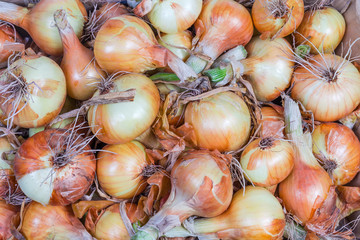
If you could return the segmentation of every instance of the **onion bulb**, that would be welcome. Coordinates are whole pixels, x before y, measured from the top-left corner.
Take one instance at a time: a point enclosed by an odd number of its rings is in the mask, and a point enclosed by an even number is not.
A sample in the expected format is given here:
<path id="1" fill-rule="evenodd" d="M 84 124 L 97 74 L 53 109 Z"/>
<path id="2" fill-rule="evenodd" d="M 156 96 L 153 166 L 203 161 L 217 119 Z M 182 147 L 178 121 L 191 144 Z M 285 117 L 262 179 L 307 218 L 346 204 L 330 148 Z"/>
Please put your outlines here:
<path id="1" fill-rule="evenodd" d="M 271 38 L 281 38 L 286 36 L 294 32 L 303 20 L 304 14 L 304 4 L 303 0 L 255 0 L 252 9 L 252 16 L 255 27 L 262 34 L 261 39 Z"/>
<path id="2" fill-rule="evenodd" d="M 74 202 L 80 199 L 87 192 L 91 185 L 95 176 L 96 159 L 92 151 L 88 145 L 88 141 L 70 130 L 54 129 L 49 129 L 38 133 L 27 139 L 21 146 L 18 151 L 14 161 L 14 173 L 21 190 L 31 199 L 45 205 L 66 205 Z"/>
<path id="3" fill-rule="evenodd" d="M 219 216 L 211 218 L 195 219 L 194 221 L 190 226 L 192 234 L 180 227 L 175 228 L 165 233 L 165 236 L 170 237 L 175 237 L 198 236 L 199 238 L 210 239 L 236 240 L 241 239 L 254 240 L 258 239 L 265 240 L 275 240 L 282 239 L 285 226 L 285 216 L 282 207 L 277 198 L 272 195 L 273 194 L 264 188 L 259 187 L 247 186 L 244 191 L 240 190 L 236 192 L 228 209 Z"/>
<path id="4" fill-rule="evenodd" d="M 47 239 L 74 239 L 91 240 L 93 239 L 82 224 L 74 215 L 70 206 L 44 206 L 39 203 L 35 202 L 31 202 L 25 209 L 21 230 L 21 232 L 26 239 L 40 240 Z"/>
<path id="5" fill-rule="evenodd" d="M 184 81 L 190 78 L 197 78 L 196 73 L 169 50 L 158 43 L 151 28 L 146 22 L 139 18 L 127 15 L 123 15 L 109 19 L 101 28 L 95 38 L 94 51 L 95 57 L 99 65 L 105 70 L 110 73 L 122 71 L 140 73 L 162 67 L 168 66 L 176 73 L 178 77 Z"/>
<path id="6" fill-rule="evenodd" d="M 107 193 L 114 197 L 122 199 L 131 198 L 142 193 L 146 186 L 146 177 L 155 169 L 152 169 L 151 161 L 146 154 L 145 148 L 139 141 L 132 141 L 128 143 L 113 145 L 107 145 L 98 153 L 97 172 L 98 180 L 103 190 Z"/>
<path id="7" fill-rule="evenodd" d="M 114 92 L 124 91 L 132 88 L 136 90 L 134 101 L 130 102 L 122 102 L 110 104 L 101 104 L 90 107 L 88 113 L 88 122 L 91 129 L 98 139 L 107 144 L 117 144 L 130 142 L 148 129 L 155 119 L 158 113 L 160 104 L 160 96 L 155 84 L 147 77 L 145 75 L 132 73 L 114 78 L 112 86 L 105 91 Z M 94 95 L 95 96 L 101 95 L 101 91 L 97 90 Z"/>
<path id="8" fill-rule="evenodd" d="M 71 97 L 78 100 L 87 100 L 92 97 L 97 88 L 97 85 L 104 76 L 105 78 L 105 73 L 101 70 L 97 63 L 93 61 L 94 57 L 93 52 L 82 45 L 68 21 L 65 10 L 57 10 L 54 16 L 55 22 L 60 34 L 63 46 L 64 52 L 61 64 L 61 66 L 66 78 L 67 94 Z"/>
<path id="9" fill-rule="evenodd" d="M 153 26 L 160 31 L 166 33 L 175 33 L 183 31 L 187 29 L 192 26 L 198 17 L 201 11 L 202 7 L 202 0 L 148 0 L 143 0 L 134 9 L 135 14 L 140 17 L 147 16 Z"/>
<path id="10" fill-rule="evenodd" d="M 314 154 L 333 179 L 335 185 L 344 185 L 352 180 L 360 170 L 360 142 L 352 130 L 347 127 L 337 123 L 323 123 L 315 128 L 314 132 L 312 133 L 313 143 L 313 150 Z"/>
<path id="11" fill-rule="evenodd" d="M 335 9 L 331 7 L 323 7 L 325 8 L 318 9 L 314 11 L 310 10 L 305 13 L 304 19 L 298 28 L 295 34 L 295 40 L 297 45 L 302 44 L 308 44 L 311 48 L 311 53 L 315 54 L 320 53 L 332 53 L 340 43 L 345 33 L 346 25 L 344 17 Z"/>
<path id="12" fill-rule="evenodd" d="M 283 111 L 282 107 L 276 105 L 273 105 L 269 106 L 265 106 L 261 107 L 261 114 L 262 116 L 260 120 L 257 122 L 261 125 L 260 136 L 265 137 L 284 138 L 284 131 L 285 127 L 284 120 Z"/>
<path id="13" fill-rule="evenodd" d="M 245 173 L 244 176 L 256 186 L 269 187 L 275 185 L 281 182 L 289 175 L 293 168 L 294 164 L 294 153 L 291 144 L 284 140 L 277 140 L 271 137 L 260 138 L 250 143 L 243 151 L 240 160 L 241 166 Z"/>
<path id="14" fill-rule="evenodd" d="M 19 207 L 8 204 L 5 201 L 1 200 L 0 201 L 0 239 L 3 240 L 11 239 L 12 235 L 13 236 L 11 232 L 12 218 L 20 211 Z"/>
<path id="15" fill-rule="evenodd" d="M 65 0 L 61 1 L 55 0 L 42 0 L 30 9 L 18 6 L 12 3 L 0 2 L 0 19 L 9 22 L 26 30 L 30 35 L 36 44 L 42 50 L 46 53 L 52 55 L 60 56 L 63 50 L 60 36 L 56 27 L 54 27 L 54 12 L 59 9 L 63 9 L 66 11 L 69 22 L 78 37 L 80 37 L 82 33 L 84 23 L 87 17 L 86 9 L 80 0 Z"/>
<path id="16" fill-rule="evenodd" d="M 311 136 L 310 133 L 303 134 L 301 114 L 298 105 L 289 97 L 285 95 L 285 109 L 286 133 L 293 146 L 294 152 L 294 166 L 293 170 L 287 178 L 279 184 L 279 196 L 283 201 L 283 203 L 288 212 L 289 212 L 296 216 L 300 223 L 304 224 L 313 217 L 315 211 L 321 207 L 328 195 L 332 181 L 330 177 L 317 161 L 312 152 Z"/>
<path id="17" fill-rule="evenodd" d="M 251 16 L 247 9 L 242 5 L 232 0 L 205 0 L 201 13 L 194 26 L 195 27 L 197 44 L 193 46 L 196 54 L 203 56 L 210 61 L 213 61 L 219 57 L 222 53 L 239 45 L 246 45 L 252 37 L 253 33 L 253 28 Z M 208 61 L 193 55 L 187 60 L 187 64 L 191 66 L 198 74 L 208 65 Z"/>
<path id="18" fill-rule="evenodd" d="M 158 37 L 158 40 L 159 44 L 160 44 L 168 49 L 172 52 L 178 57 L 182 60 L 185 61 L 190 55 L 190 50 L 192 47 L 192 35 L 190 31 L 184 31 L 180 32 L 171 34 L 161 34 L 161 37 Z"/>
<path id="19" fill-rule="evenodd" d="M 247 142 L 250 133 L 251 119 L 249 110 L 243 99 L 233 92 L 221 92 L 197 101 L 191 102 L 186 106 L 185 113 L 185 125 L 182 125 L 188 129 L 179 133 L 184 136 L 197 147 L 212 150 L 216 149 L 222 152 L 237 150 Z"/>
<path id="20" fill-rule="evenodd" d="M 335 121 L 340 119 L 351 113 L 360 103 L 360 73 L 352 63 L 338 56 L 331 54 L 323 54 L 319 55 L 316 55 L 301 64 L 303 64 L 295 70 L 293 80 L 294 84 L 291 93 L 292 98 L 301 102 L 307 110 L 311 110 L 314 115 L 315 120 L 322 121 Z"/>
<path id="21" fill-rule="evenodd" d="M 246 75 L 253 88 L 256 98 L 261 101 L 272 101 L 281 95 L 282 92 L 289 87 L 293 72 L 294 64 L 294 57 L 291 46 L 284 38 L 278 38 L 274 40 L 263 40 L 258 37 L 254 37 L 246 47 L 248 53 L 248 57 L 240 61 L 243 67 L 243 75 Z"/>
<path id="22" fill-rule="evenodd" d="M 10 125 L 14 124 L 21 127 L 30 128 L 43 126 L 51 122 L 59 113 L 65 101 L 66 95 L 66 82 L 63 72 L 56 62 L 45 56 L 25 56 L 10 65 L 5 73 L 0 76 L 0 94 L 1 109 L 7 117 L 8 123 Z"/>
<path id="23" fill-rule="evenodd" d="M 230 171 L 228 165 L 228 161 L 224 156 L 217 152 L 210 152 L 206 150 L 190 150 L 181 155 L 173 167 L 171 173 L 171 189 L 170 196 L 158 212 L 142 227 L 138 231 L 132 238 L 133 240 L 140 239 L 156 239 L 165 232 L 176 226 L 180 226 L 185 219 L 193 215 L 203 217 L 212 217 L 217 216 L 224 212 L 228 207 L 231 201 L 233 192 L 233 188 Z"/>

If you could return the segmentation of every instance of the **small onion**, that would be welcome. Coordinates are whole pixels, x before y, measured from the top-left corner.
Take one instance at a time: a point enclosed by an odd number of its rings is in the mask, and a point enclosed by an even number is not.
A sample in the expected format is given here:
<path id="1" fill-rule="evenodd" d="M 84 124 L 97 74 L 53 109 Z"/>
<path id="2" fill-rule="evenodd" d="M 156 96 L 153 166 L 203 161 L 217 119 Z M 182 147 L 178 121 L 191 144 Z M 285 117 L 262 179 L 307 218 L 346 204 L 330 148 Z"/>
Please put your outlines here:
<path id="1" fill-rule="evenodd" d="M 70 206 L 43 206 L 42 204 L 35 202 L 31 202 L 25 209 L 21 230 L 21 232 L 26 239 L 38 240 L 49 239 L 74 239 L 91 240 L 93 239 L 82 224 L 79 219 L 75 217 Z"/>
<path id="2" fill-rule="evenodd" d="M 295 70 L 293 80 L 294 84 L 291 93 L 292 98 L 301 102 L 307 110 L 311 110 L 314 115 L 315 120 L 322 121 L 335 121 L 340 119 L 351 113 L 360 103 L 360 73 L 354 65 L 348 61 L 338 56 L 331 54 L 323 54 L 319 55 L 316 55 Z"/>
<path id="3" fill-rule="evenodd" d="M 329 173 L 333 180 L 335 185 L 344 185 L 352 180 L 360 170 L 360 142 L 352 130 L 346 126 L 336 123 L 324 123 L 316 127 L 312 135 L 313 141 L 313 150 L 314 154 L 320 161 L 323 166 Z"/>
<path id="4" fill-rule="evenodd" d="M 222 92 L 202 99 L 198 101 L 191 102 L 186 106 L 185 113 L 185 124 L 190 126 L 191 135 L 188 135 L 189 131 L 184 132 L 184 136 L 190 137 L 190 141 L 196 146 L 200 148 L 206 148 L 211 150 L 228 151 L 237 150 L 247 142 L 250 132 L 251 120 L 249 110 L 243 99 L 233 92 Z"/>
<path id="5" fill-rule="evenodd" d="M 112 92 L 124 91 L 132 88 L 136 89 L 134 101 L 130 102 L 123 102 L 111 104 L 103 104 L 91 106 L 88 112 L 88 121 L 92 131 L 102 142 L 109 144 L 117 144 L 129 142 L 136 138 L 148 129 L 155 119 L 159 110 L 160 102 L 160 96 L 155 84 L 149 78 L 144 75 L 135 73 L 121 76 L 114 78 L 112 88 L 107 91 Z M 98 96 L 102 93 L 99 90 L 95 92 L 94 96 Z"/>
<path id="6" fill-rule="evenodd" d="M 250 143 L 243 151 L 240 160 L 241 166 L 245 173 L 245 177 L 257 186 L 268 187 L 275 185 L 281 182 L 289 175 L 293 168 L 294 164 L 294 153 L 291 144 L 284 140 L 276 140 L 271 137 L 260 139 L 258 139 Z"/>
<path id="7" fill-rule="evenodd" d="M 104 191 L 112 196 L 122 199 L 127 198 L 131 198 L 142 193 L 146 186 L 146 172 L 151 170 L 151 161 L 147 156 L 144 146 L 137 141 L 131 141 L 129 143 L 105 146 L 102 151 L 98 154 L 97 169 L 97 174 L 99 182 Z"/>
<path id="8" fill-rule="evenodd" d="M 38 133 L 27 139 L 21 146 L 18 151 L 14 161 L 14 172 L 19 185 L 22 191 L 31 199 L 45 205 L 66 205 L 74 202 L 80 199 L 87 192 L 91 185 L 95 176 L 96 160 L 94 155 L 84 139 L 73 132 L 59 129 L 49 129 Z"/>
<path id="9" fill-rule="evenodd" d="M 41 56 L 25 56 L 9 66 L 9 72 L 0 76 L 0 94 L 1 109 L 6 115 L 9 123 L 13 122 L 15 125 L 26 128 L 30 128 L 44 126 L 53 120 L 60 112 L 65 101 L 66 95 L 66 82 L 63 72 L 56 62 L 47 57 Z"/>
<path id="10" fill-rule="evenodd" d="M 325 8 L 305 12 L 304 19 L 301 24 L 298 28 L 295 34 L 295 40 L 297 45 L 302 44 L 308 44 L 311 48 L 311 53 L 315 54 L 319 53 L 332 53 L 340 43 L 345 33 L 346 25 L 344 18 L 337 10 L 331 7 L 323 7 Z"/>
<path id="11" fill-rule="evenodd" d="M 202 7 L 202 0 L 163 0 L 159 1 L 149 0 L 142 0 L 141 3 L 134 8 L 134 13 L 138 16 L 142 17 L 146 15 L 154 27 L 162 32 L 167 33 L 175 33 L 183 31 L 191 27 L 198 17 L 201 11 Z"/>

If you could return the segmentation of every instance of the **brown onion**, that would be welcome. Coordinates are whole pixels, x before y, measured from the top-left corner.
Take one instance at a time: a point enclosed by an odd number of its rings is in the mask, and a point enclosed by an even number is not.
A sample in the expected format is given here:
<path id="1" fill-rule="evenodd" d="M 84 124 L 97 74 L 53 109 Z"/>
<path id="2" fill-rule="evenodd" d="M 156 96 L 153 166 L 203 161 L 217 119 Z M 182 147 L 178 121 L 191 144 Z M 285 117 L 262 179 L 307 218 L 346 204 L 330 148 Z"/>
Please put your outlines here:
<path id="1" fill-rule="evenodd" d="M 13 235 L 12 236 L 11 230 L 12 218 L 15 217 L 16 214 L 19 213 L 20 209 L 19 207 L 8 204 L 6 204 L 6 202 L 2 200 L 0 200 L 0 240 L 6 240 L 10 239 Z"/>

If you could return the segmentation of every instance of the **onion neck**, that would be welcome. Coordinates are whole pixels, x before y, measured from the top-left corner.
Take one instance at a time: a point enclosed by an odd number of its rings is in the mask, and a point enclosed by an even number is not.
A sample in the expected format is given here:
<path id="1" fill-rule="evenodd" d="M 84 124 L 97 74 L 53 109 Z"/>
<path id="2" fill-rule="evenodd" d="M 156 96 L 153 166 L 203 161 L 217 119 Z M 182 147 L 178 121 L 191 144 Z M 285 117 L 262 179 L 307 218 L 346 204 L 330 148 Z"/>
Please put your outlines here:
<path id="1" fill-rule="evenodd" d="M 263 60 L 264 59 L 259 59 L 259 58 L 254 56 L 255 57 L 251 57 L 244 59 L 240 60 L 240 64 L 241 63 L 243 67 L 241 75 L 249 75 L 254 72 L 256 66 L 259 66 Z"/>
<path id="2" fill-rule="evenodd" d="M 167 53 L 167 64 L 178 77 L 182 83 L 188 83 L 194 81 L 198 78 L 197 72 L 195 71 L 190 67 L 186 64 L 179 58 L 173 53 L 169 50 L 166 49 Z"/>
<path id="3" fill-rule="evenodd" d="M 187 59 L 186 64 L 192 68 L 197 74 L 203 71 L 206 67 L 208 63 L 209 62 L 205 60 L 194 55 L 192 55 Z"/>
<path id="4" fill-rule="evenodd" d="M 25 17 L 29 12 L 29 11 L 27 8 L 19 6 L 15 4 L 5 2 L 1 2 L 0 0 L 0 19 L 13 24 L 20 27 L 23 27 L 23 21 Z"/>

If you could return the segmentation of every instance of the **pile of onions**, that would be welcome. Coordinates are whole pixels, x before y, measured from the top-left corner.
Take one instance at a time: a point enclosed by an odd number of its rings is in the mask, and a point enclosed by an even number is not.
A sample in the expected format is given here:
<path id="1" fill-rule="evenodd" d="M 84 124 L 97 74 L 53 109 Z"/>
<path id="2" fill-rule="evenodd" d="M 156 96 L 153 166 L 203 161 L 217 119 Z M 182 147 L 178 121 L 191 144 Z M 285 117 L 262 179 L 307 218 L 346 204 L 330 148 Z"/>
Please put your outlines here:
<path id="1" fill-rule="evenodd" d="M 246 186 L 245 191 L 240 190 L 235 193 L 232 201 L 228 209 L 222 214 L 216 217 L 211 218 L 197 219 L 189 226 L 190 232 L 182 228 L 175 228 L 163 234 L 168 237 L 183 236 L 181 237 L 192 236 L 204 237 L 206 239 L 264 239 L 273 240 L 282 239 L 285 226 L 285 216 L 282 207 L 277 199 L 266 189 L 259 187 Z"/>
<path id="2" fill-rule="evenodd" d="M 14 162 L 14 172 L 18 183 L 22 191 L 31 199 L 45 205 L 67 205 L 78 200 L 87 192 L 95 177 L 96 159 L 91 149 L 83 138 L 71 130 L 55 129 L 49 129 L 40 132 L 27 139 L 21 146 L 16 155 Z"/>
<path id="3" fill-rule="evenodd" d="M 105 77 L 105 74 L 94 60 L 94 55 L 92 51 L 82 45 L 68 21 L 65 10 L 57 10 L 54 15 L 55 22 L 60 34 L 63 46 L 63 56 L 61 64 L 61 67 L 65 75 L 66 79 L 67 94 L 71 97 L 78 100 L 86 100 L 92 97 L 97 88 L 97 84 Z"/>
<path id="4" fill-rule="evenodd" d="M 65 101 L 66 95 L 66 83 L 64 73 L 56 62 L 47 57 L 34 55 L 36 56 L 25 56 L 15 62 L 8 67 L 8 71 L 0 76 L 0 99 L 1 105 L 0 107 L 7 117 L 8 123 L 10 125 L 14 124 L 21 127 L 30 128 L 43 126 L 51 122 L 60 112 Z"/>
<path id="5" fill-rule="evenodd" d="M 184 136 L 198 148 L 205 148 L 210 150 L 229 151 L 237 150 L 246 143 L 250 134 L 251 120 L 249 109 L 242 98 L 234 92 L 221 92 L 197 101 L 190 102 L 186 107 L 185 112 L 185 124 L 179 128 L 179 133 Z"/>
<path id="6" fill-rule="evenodd" d="M 2 200 L 0 200 L 0 239 L 6 240 L 9 239 L 13 236 L 11 232 L 11 227 L 13 218 L 20 210 L 20 208 L 19 207 L 8 204 L 6 204 L 6 202 Z"/>
<path id="7" fill-rule="evenodd" d="M 253 87 L 256 98 L 261 101 L 271 101 L 280 96 L 281 92 L 289 87 L 293 72 L 294 66 L 294 56 L 292 52 L 292 48 L 288 41 L 282 38 L 278 38 L 274 40 L 262 40 L 258 37 L 254 37 L 246 47 L 247 52 L 248 50 L 248 56 L 246 59 L 240 60 L 243 68 L 241 74 L 248 76 L 248 79 Z"/>
<path id="8" fill-rule="evenodd" d="M 98 96 L 105 93 L 114 93 L 131 89 L 135 89 L 136 91 L 134 101 L 130 102 L 123 102 L 107 104 L 101 104 L 90 107 L 87 116 L 89 125 L 93 133 L 96 134 L 97 138 L 103 142 L 109 144 L 117 144 L 130 142 L 148 129 L 155 119 L 159 110 L 160 102 L 160 96 L 155 84 L 147 77 L 145 75 L 132 73 L 120 76 L 114 78 L 107 89 L 99 90 L 95 92 L 94 96 Z"/>
<path id="9" fill-rule="evenodd" d="M 192 26 L 200 14 L 203 4 L 202 0 L 172 0 L 162 1 L 146 0 L 142 0 L 140 4 L 139 4 L 134 8 L 134 12 L 137 16 L 142 17 L 146 15 L 154 27 L 162 32 L 167 33 L 175 33 L 183 31 L 187 29 Z"/>
<path id="10" fill-rule="evenodd" d="M 11 23 L 24 29 L 28 32 L 35 42 L 45 53 L 53 55 L 61 55 L 63 50 L 61 40 L 57 28 L 53 26 L 54 22 L 54 12 L 59 9 L 65 9 L 67 14 L 69 23 L 72 27 L 79 38 L 82 33 L 84 23 L 87 17 L 86 9 L 80 0 L 66 0 L 62 1 L 54 0 L 42 0 L 33 7 L 34 8 L 29 9 L 12 4 L 13 3 L 0 2 L 0 19 Z"/>
<path id="11" fill-rule="evenodd" d="M 92 236 L 88 233 L 83 225 L 80 220 L 75 217 L 70 206 L 50 206 L 52 205 L 45 206 L 39 203 L 32 201 L 25 209 L 22 223 L 21 232 L 26 239 L 54 239 L 52 238 L 61 239 L 74 239 L 93 240 Z"/>
<path id="12" fill-rule="evenodd" d="M 224 212 L 228 207 L 231 201 L 233 193 L 233 188 L 230 171 L 228 165 L 228 161 L 224 156 L 217 152 L 210 152 L 206 150 L 190 150 L 181 155 L 171 170 L 171 189 L 170 196 L 158 212 L 136 233 L 132 239 L 155 239 L 174 227 L 179 226 L 187 218 L 193 215 L 204 217 L 212 217 L 217 216 Z"/>
<path id="13" fill-rule="evenodd" d="M 360 74 L 356 67 L 350 62 L 338 56 L 331 54 L 322 54 L 320 55 L 315 55 L 295 70 L 293 78 L 293 87 L 291 93 L 291 97 L 296 100 L 300 101 L 307 110 L 311 110 L 314 115 L 315 120 L 324 121 L 335 121 L 340 119 L 351 113 L 360 103 Z"/>
<path id="14" fill-rule="evenodd" d="M 283 181 L 292 171 L 294 164 L 294 154 L 293 149 L 290 143 L 281 139 L 275 139 L 272 137 L 265 137 L 267 138 L 258 139 L 252 142 L 246 147 L 242 153 L 240 161 L 242 168 L 245 173 L 245 177 L 255 185 L 265 187 L 271 187 Z"/>
<path id="15" fill-rule="evenodd" d="M 97 174 L 100 185 L 105 192 L 117 198 L 124 199 L 131 198 L 142 193 L 146 186 L 146 177 L 153 173 L 155 169 L 152 169 L 152 162 L 147 155 L 144 147 L 139 141 L 131 141 L 129 143 L 105 146 L 102 151 L 98 154 L 97 169 Z"/>
<path id="16" fill-rule="evenodd" d="M 304 20 L 302 21 L 295 34 L 295 40 L 297 45 L 302 44 L 308 44 L 311 48 L 311 53 L 315 54 L 320 53 L 332 53 L 336 48 L 342 40 L 345 33 L 346 28 L 346 24 L 343 16 L 335 9 L 331 7 L 324 7 L 320 9 L 306 11 L 304 16 Z"/>
<path id="17" fill-rule="evenodd" d="M 194 25 L 196 33 L 196 38 L 198 41 L 194 47 L 194 52 L 199 55 L 203 56 L 209 60 L 206 60 L 195 55 L 190 56 L 186 63 L 189 65 L 198 73 L 204 70 L 208 64 L 208 61 L 214 61 L 218 57 L 224 52 L 238 45 L 246 45 L 250 40 L 253 34 L 253 27 L 250 14 L 244 6 L 232 0 L 205 0 L 203 4 L 203 8 L 199 17 L 196 21 Z"/>
<path id="18" fill-rule="evenodd" d="M 352 130 L 346 126 L 336 123 L 323 123 L 315 128 L 314 132 L 312 133 L 313 143 L 313 151 L 315 156 L 328 172 L 333 180 L 335 185 L 345 185 L 353 179 L 360 170 L 360 142 Z"/>
<path id="19" fill-rule="evenodd" d="M 261 38 L 264 39 L 271 37 L 272 38 L 281 38 L 293 33 L 303 20 L 304 14 L 304 4 L 303 0 L 255 0 L 252 9 L 252 16 L 255 27 L 261 34 L 262 32 Z"/>

